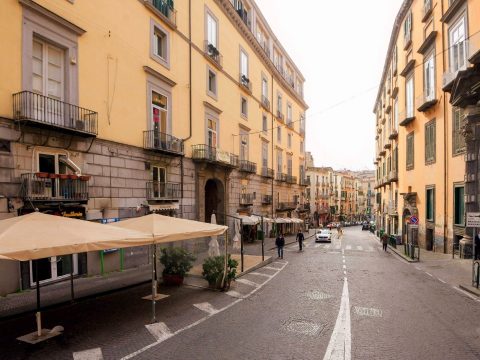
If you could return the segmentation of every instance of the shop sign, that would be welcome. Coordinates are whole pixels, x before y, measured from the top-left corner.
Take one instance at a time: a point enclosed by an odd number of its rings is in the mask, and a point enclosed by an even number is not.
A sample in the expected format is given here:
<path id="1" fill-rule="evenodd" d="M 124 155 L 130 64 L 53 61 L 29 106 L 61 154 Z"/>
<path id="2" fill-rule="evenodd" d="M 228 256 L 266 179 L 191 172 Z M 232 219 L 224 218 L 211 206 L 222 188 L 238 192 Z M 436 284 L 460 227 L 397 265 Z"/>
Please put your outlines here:
<path id="1" fill-rule="evenodd" d="M 480 226 L 480 212 L 467 212 L 466 221 L 466 226 L 468 227 L 479 228 Z"/>

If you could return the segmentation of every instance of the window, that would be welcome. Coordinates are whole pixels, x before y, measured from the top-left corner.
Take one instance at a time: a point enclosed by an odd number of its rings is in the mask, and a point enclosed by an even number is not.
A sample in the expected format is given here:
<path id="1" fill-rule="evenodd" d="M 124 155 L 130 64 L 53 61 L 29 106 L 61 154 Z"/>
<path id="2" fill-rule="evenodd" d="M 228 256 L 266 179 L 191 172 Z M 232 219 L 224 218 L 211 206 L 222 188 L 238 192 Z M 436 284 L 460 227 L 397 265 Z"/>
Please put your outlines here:
<path id="1" fill-rule="evenodd" d="M 464 137 L 462 133 L 462 129 L 464 121 L 463 109 L 459 108 L 453 108 L 453 116 L 452 123 L 453 121 L 452 128 L 453 132 L 452 136 L 453 140 L 453 154 L 456 155 L 464 152 L 465 148 L 465 141 Z"/>
<path id="2" fill-rule="evenodd" d="M 241 131 L 240 140 L 240 160 L 248 160 L 249 156 L 247 155 L 249 154 L 248 147 L 248 135 L 245 131 Z"/>
<path id="3" fill-rule="evenodd" d="M 411 76 L 407 79 L 406 84 L 406 118 L 413 118 L 414 116 L 414 87 L 413 76 Z"/>
<path id="4" fill-rule="evenodd" d="M 300 153 L 303 154 L 304 152 L 304 142 L 302 141 L 300 141 Z"/>
<path id="5" fill-rule="evenodd" d="M 292 176 L 292 163 L 293 165 L 292 157 L 293 156 L 289 155 L 287 157 L 287 175 Z"/>
<path id="6" fill-rule="evenodd" d="M 461 226 L 465 226 L 465 209 L 464 200 L 465 202 L 464 195 L 464 186 L 462 185 L 455 185 L 454 190 L 454 225 Z"/>
<path id="7" fill-rule="evenodd" d="M 282 96 L 283 95 L 279 94 L 277 96 L 277 112 L 278 114 L 282 114 L 282 109 L 283 105 L 282 102 Z"/>
<path id="8" fill-rule="evenodd" d="M 209 68 L 207 68 L 207 92 L 208 94 L 216 99 L 217 95 L 217 76 L 216 72 Z"/>
<path id="9" fill-rule="evenodd" d="M 283 159 L 282 152 L 281 150 L 277 150 L 277 173 L 279 174 L 283 173 Z"/>
<path id="10" fill-rule="evenodd" d="M 268 143 L 263 141 L 262 144 L 262 169 L 266 169 L 268 168 Z M 266 173 L 266 170 L 261 172 Z"/>
<path id="11" fill-rule="evenodd" d="M 240 74 L 241 76 L 246 78 L 247 79 L 249 78 L 248 74 L 248 56 L 245 51 L 241 50 L 240 51 Z"/>
<path id="12" fill-rule="evenodd" d="M 399 113 L 398 104 L 398 100 L 397 96 L 394 100 L 393 113 L 393 121 L 394 131 L 398 132 L 398 127 Z"/>
<path id="13" fill-rule="evenodd" d="M 406 164 L 406 169 L 411 171 L 414 167 L 414 134 L 413 132 L 409 134 L 408 133 L 406 141 L 407 145 Z"/>
<path id="14" fill-rule="evenodd" d="M 153 197 L 156 198 L 164 198 L 166 195 L 166 168 L 157 166 L 152 166 L 151 170 L 152 180 L 153 180 L 152 185 Z"/>
<path id="15" fill-rule="evenodd" d="M 208 45 L 212 45 L 214 48 L 218 49 L 218 26 L 217 21 L 213 16 L 213 15 L 208 12 L 207 13 L 207 39 Z"/>
<path id="16" fill-rule="evenodd" d="M 392 62 L 392 69 L 395 74 L 397 72 L 398 56 L 397 52 L 397 48 L 396 45 L 393 49 Z"/>
<path id="17" fill-rule="evenodd" d="M 430 101 L 435 99 L 435 72 L 434 53 L 432 53 L 424 60 L 424 101 Z"/>
<path id="18" fill-rule="evenodd" d="M 264 77 L 262 77 L 262 97 L 265 97 L 263 98 L 268 99 L 268 82 L 266 78 Z"/>
<path id="19" fill-rule="evenodd" d="M 410 11 L 406 17 L 404 23 L 404 42 L 405 46 L 409 46 L 407 45 L 411 42 L 412 22 L 412 12 Z"/>
<path id="20" fill-rule="evenodd" d="M 169 67 L 169 33 L 162 27 L 158 24 L 151 20 L 151 58 L 154 60 L 167 67 Z"/>
<path id="21" fill-rule="evenodd" d="M 436 158 L 436 124 L 435 120 L 431 121 L 425 125 L 425 161 L 427 165 L 435 162 Z"/>
<path id="22" fill-rule="evenodd" d="M 277 141 L 280 142 L 281 142 L 281 128 L 279 125 L 277 128 Z"/>
<path id="23" fill-rule="evenodd" d="M 432 222 L 434 221 L 434 216 L 435 196 L 435 191 L 434 187 L 431 187 L 426 189 L 426 220 Z"/>
<path id="24" fill-rule="evenodd" d="M 38 39 L 33 39 L 32 58 L 32 88 L 33 92 L 59 100 L 64 100 L 64 54 L 62 50 Z M 46 106 L 51 107 L 47 102 Z M 51 113 L 50 108 L 47 113 Z"/>
<path id="25" fill-rule="evenodd" d="M 262 116 L 262 131 L 265 133 L 267 133 L 268 129 L 268 126 L 267 117 L 264 113 Z"/>
<path id="26" fill-rule="evenodd" d="M 162 94 L 152 90 L 151 99 L 151 113 L 152 125 L 154 132 L 154 138 L 155 146 L 160 146 L 162 140 L 164 141 L 167 139 L 161 139 L 162 135 L 167 133 L 168 109 L 168 98 Z"/>
<path id="27" fill-rule="evenodd" d="M 241 113 L 242 117 L 246 118 L 248 115 L 248 103 L 246 98 L 242 96 L 241 99 Z"/>
<path id="28" fill-rule="evenodd" d="M 291 148 L 292 146 L 292 135 L 290 132 L 287 136 L 287 144 L 288 148 Z"/>
<path id="29" fill-rule="evenodd" d="M 455 72 L 466 68 L 466 40 L 465 19 L 461 18 L 449 31 L 450 51 L 450 71 Z"/>
<path id="30" fill-rule="evenodd" d="M 207 122 L 207 145 L 211 147 L 216 148 L 218 145 L 217 130 L 217 120 L 208 117 Z"/>
<path id="31" fill-rule="evenodd" d="M 286 119 L 287 124 L 291 124 L 292 122 L 292 108 L 291 104 L 287 104 L 287 121 Z"/>

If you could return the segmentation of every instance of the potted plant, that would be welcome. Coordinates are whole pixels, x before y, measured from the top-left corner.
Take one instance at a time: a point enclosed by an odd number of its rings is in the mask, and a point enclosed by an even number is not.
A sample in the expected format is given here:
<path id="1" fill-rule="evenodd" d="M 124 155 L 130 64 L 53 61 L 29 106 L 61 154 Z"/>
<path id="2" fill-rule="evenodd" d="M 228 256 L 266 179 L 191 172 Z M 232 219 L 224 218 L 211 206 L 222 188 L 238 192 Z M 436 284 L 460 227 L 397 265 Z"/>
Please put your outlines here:
<path id="1" fill-rule="evenodd" d="M 63 180 L 65 180 L 69 178 L 69 175 L 67 174 L 59 174 L 59 178 Z"/>
<path id="2" fill-rule="evenodd" d="M 35 175 L 37 178 L 47 178 L 49 177 L 49 173 L 47 172 L 36 172 Z"/>
<path id="3" fill-rule="evenodd" d="M 78 177 L 81 179 L 79 180 L 84 181 L 89 181 L 90 179 L 90 175 L 82 175 Z"/>
<path id="4" fill-rule="evenodd" d="M 70 174 L 69 177 L 71 180 L 77 180 L 78 179 L 78 175 L 76 174 Z"/>
<path id="5" fill-rule="evenodd" d="M 225 257 L 223 256 L 210 257 L 206 259 L 203 265 L 203 270 L 202 275 L 208 282 L 210 287 L 226 291 L 230 288 L 231 281 L 235 279 L 236 275 L 236 270 L 238 266 L 238 261 L 232 259 L 228 254 L 227 265 L 227 273 L 225 277 L 225 282 L 222 288 L 222 281 L 224 277 Z"/>
<path id="6" fill-rule="evenodd" d="M 162 273 L 163 281 L 164 285 L 173 285 L 178 286 L 183 284 L 184 277 L 187 272 L 193 267 L 193 263 L 196 259 L 194 255 L 182 248 L 162 248 L 161 251 L 160 263 L 165 266 Z"/>

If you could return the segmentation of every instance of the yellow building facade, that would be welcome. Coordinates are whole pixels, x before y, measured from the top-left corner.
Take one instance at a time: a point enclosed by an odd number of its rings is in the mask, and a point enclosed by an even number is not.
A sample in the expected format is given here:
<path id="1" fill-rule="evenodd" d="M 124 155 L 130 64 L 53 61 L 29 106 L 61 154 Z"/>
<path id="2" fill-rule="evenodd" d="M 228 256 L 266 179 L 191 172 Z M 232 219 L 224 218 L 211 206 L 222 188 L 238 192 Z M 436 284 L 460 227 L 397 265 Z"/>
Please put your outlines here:
<path id="1" fill-rule="evenodd" d="M 461 131 L 463 124 L 463 114 L 461 110 L 450 105 L 450 92 L 453 81 L 458 73 L 471 65 L 469 58 L 478 48 L 480 37 L 477 33 L 480 29 L 479 16 L 480 3 L 476 1 L 452 0 L 406 0 L 402 5 L 394 24 L 381 82 L 374 109 L 376 116 L 376 149 L 377 227 L 391 234 L 402 235 L 404 241 L 418 243 L 422 248 L 443 252 L 451 252 L 465 233 L 465 203 L 464 198 L 465 176 L 465 144 Z M 415 215 L 419 221 L 418 227 L 408 219 Z"/>
<path id="2" fill-rule="evenodd" d="M 253 213 L 272 216 L 300 216 L 303 210 L 305 182 L 305 123 L 307 106 L 303 92 L 304 77 L 275 36 L 254 1 L 220 0 L 135 0 L 123 2 L 121 7 L 115 0 L 100 1 L 8 0 L 0 4 L 0 36 L 3 50 L 10 54 L 0 59 L 0 126 L 0 194 L 5 196 L 0 204 L 1 217 L 38 210 L 100 221 L 136 216 L 152 211 L 209 222 L 211 214 Z M 78 256 L 73 265 L 77 273 L 99 273 L 98 260 L 91 254 Z M 26 288 L 32 279 L 28 269 L 13 265 Z M 146 255 L 141 251 L 123 262 L 128 266 L 138 265 Z M 106 271 L 117 268 L 119 254 L 114 254 L 106 265 Z M 15 286 L 10 283 L 0 285 L 0 294 Z M 57 274 L 42 280 L 54 280 L 63 274 Z M 221 214 L 219 221 L 227 222 Z"/>

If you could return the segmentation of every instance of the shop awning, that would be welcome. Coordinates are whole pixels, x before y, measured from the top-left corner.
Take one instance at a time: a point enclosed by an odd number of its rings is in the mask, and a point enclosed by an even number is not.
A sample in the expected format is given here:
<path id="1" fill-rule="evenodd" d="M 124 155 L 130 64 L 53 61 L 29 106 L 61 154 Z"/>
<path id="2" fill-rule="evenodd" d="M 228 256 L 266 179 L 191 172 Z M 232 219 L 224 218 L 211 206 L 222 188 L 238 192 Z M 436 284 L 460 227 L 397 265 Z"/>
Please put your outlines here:
<path id="1" fill-rule="evenodd" d="M 167 204 L 163 204 L 149 205 L 149 210 L 152 211 L 161 211 L 174 210 L 178 210 L 179 208 L 179 203 L 165 203 Z"/>

